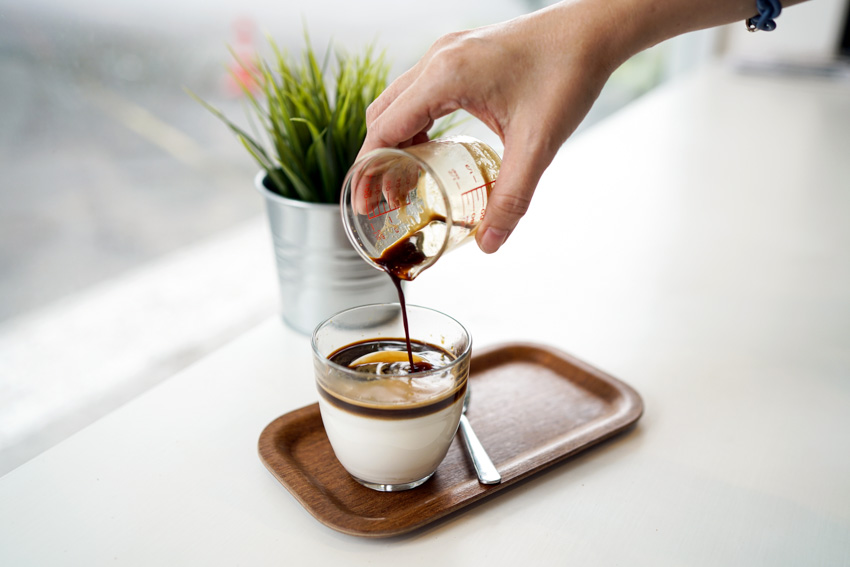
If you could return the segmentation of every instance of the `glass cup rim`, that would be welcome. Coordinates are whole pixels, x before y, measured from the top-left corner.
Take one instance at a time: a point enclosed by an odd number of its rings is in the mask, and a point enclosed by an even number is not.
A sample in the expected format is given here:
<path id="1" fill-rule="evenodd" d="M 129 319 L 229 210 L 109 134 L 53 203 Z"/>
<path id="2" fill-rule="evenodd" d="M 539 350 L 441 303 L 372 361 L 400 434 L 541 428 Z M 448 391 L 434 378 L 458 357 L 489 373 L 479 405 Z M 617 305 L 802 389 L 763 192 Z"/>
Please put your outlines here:
<path id="1" fill-rule="evenodd" d="M 355 229 L 350 223 L 346 212 L 351 193 L 351 182 L 355 173 L 377 158 L 387 155 L 394 155 L 411 159 L 435 181 L 446 208 L 446 226 L 445 235 L 439 250 L 422 264 L 419 271 L 423 271 L 435 263 L 446 251 L 453 224 L 451 209 L 451 201 L 444 185 L 431 166 L 419 157 L 403 148 L 383 147 L 370 151 L 355 162 L 347 173 L 342 186 L 340 209 L 345 233 L 359 255 L 376 269 L 383 270 L 384 268 L 375 262 L 358 243 L 355 234 Z M 438 138 L 424 143 L 452 141 L 450 138 Z"/>
<path id="2" fill-rule="evenodd" d="M 401 304 L 397 302 L 389 303 L 375 303 L 347 308 L 330 316 L 316 326 L 311 336 L 311 346 L 314 357 L 322 361 L 330 367 L 347 375 L 356 376 L 361 379 L 368 378 L 391 378 L 401 376 L 408 376 L 423 377 L 445 372 L 460 364 L 470 355 L 472 347 L 472 337 L 466 327 L 453 317 L 435 309 L 415 304 L 407 304 L 408 314 L 410 309 L 427 311 L 446 318 L 458 326 L 467 340 L 467 344 L 461 353 L 457 354 L 450 363 L 430 370 L 403 375 L 385 375 L 368 372 L 360 372 L 334 362 L 320 353 L 316 341 L 318 332 L 334 318 L 347 313 L 379 307 L 397 307 L 401 313 Z"/>

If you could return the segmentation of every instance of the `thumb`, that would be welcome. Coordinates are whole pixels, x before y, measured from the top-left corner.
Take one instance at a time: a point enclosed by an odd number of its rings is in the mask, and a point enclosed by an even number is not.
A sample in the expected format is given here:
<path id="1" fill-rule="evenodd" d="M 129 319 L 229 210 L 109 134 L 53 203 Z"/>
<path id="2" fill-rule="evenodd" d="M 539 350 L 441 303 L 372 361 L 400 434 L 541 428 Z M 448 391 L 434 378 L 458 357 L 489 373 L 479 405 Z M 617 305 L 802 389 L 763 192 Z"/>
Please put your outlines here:
<path id="1" fill-rule="evenodd" d="M 504 155 L 499 174 L 489 197 L 484 218 L 476 233 L 476 240 L 480 249 L 489 254 L 498 250 L 505 242 L 528 209 L 532 197 L 541 176 L 550 160 L 544 163 L 529 149 L 516 149 L 506 144 Z"/>

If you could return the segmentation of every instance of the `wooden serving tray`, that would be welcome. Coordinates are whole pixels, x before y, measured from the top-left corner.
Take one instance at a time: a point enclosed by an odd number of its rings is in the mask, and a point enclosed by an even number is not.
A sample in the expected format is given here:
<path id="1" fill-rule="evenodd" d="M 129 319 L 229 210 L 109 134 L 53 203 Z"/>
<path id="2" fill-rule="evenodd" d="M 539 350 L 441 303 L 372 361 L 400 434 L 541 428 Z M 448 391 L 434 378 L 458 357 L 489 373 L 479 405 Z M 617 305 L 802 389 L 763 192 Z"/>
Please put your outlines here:
<path id="1" fill-rule="evenodd" d="M 317 403 L 278 417 L 264 429 L 259 440 L 259 455 L 266 467 L 309 512 L 325 525 L 347 534 L 369 537 L 388 537 L 416 529 L 492 494 L 589 447 L 627 428 L 638 420 L 643 410 L 642 400 L 632 387 L 558 350 L 538 344 L 510 343 L 489 347 L 473 355 L 469 380 L 473 398 L 467 416 L 502 477 L 501 485 L 480 485 L 460 439 L 455 439 L 446 457 L 432 478 L 420 487 L 403 492 L 383 493 L 366 488 L 355 482 L 336 460 L 322 424 Z"/>

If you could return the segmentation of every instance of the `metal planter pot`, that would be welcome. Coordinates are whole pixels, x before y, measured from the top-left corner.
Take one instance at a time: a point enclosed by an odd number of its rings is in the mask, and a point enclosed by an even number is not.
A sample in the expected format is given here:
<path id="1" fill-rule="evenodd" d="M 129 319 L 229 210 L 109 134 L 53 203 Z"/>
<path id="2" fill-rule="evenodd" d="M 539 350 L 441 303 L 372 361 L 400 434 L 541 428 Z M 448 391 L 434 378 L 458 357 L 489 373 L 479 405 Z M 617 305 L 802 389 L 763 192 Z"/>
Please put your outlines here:
<path id="1" fill-rule="evenodd" d="M 300 333 L 310 334 L 318 324 L 339 311 L 364 304 L 394 302 L 398 300 L 397 292 L 390 279 L 385 273 L 370 266 L 356 252 L 344 232 L 339 205 L 310 203 L 284 198 L 268 190 L 264 184 L 265 172 L 260 172 L 255 179 L 255 186 L 264 197 L 273 241 L 281 297 L 282 317 L 286 324 Z"/>

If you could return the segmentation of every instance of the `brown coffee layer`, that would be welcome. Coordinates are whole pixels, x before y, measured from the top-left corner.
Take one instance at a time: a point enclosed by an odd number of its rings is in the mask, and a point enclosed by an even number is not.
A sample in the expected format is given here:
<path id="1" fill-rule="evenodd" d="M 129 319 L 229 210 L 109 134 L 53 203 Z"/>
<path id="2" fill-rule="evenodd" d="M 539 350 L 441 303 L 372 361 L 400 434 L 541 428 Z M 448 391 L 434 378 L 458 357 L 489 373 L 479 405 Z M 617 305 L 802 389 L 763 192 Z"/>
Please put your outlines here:
<path id="1" fill-rule="evenodd" d="M 448 395 L 431 403 L 412 406 L 397 406 L 393 405 L 381 406 L 370 406 L 355 404 L 337 397 L 318 384 L 319 394 L 328 402 L 338 408 L 349 413 L 365 417 L 393 420 L 398 419 L 411 419 L 428 415 L 435 413 L 452 405 L 464 396 L 466 392 L 466 383 L 461 387 L 455 390 Z"/>

